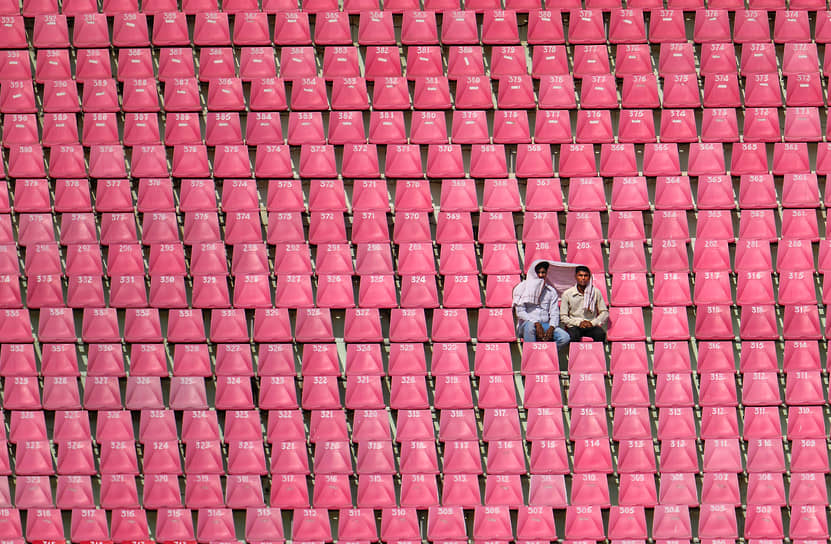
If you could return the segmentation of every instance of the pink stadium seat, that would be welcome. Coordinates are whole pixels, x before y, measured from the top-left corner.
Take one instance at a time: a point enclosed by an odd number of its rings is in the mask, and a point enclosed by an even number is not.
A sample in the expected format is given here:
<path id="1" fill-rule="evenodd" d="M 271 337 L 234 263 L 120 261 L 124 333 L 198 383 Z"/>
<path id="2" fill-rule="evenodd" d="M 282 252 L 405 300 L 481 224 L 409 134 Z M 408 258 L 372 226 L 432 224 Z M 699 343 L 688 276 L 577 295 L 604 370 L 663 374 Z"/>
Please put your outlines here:
<path id="1" fill-rule="evenodd" d="M 649 143 L 644 145 L 644 152 L 643 173 L 648 176 L 655 175 L 660 179 L 664 179 L 670 181 L 676 180 L 678 178 L 664 178 L 664 176 L 679 176 L 681 171 L 677 144 L 672 143 L 666 144 L 657 144 Z M 661 205 L 665 209 L 670 208 L 670 205 Z M 656 205 L 658 202 L 658 193 L 656 193 Z"/>
<path id="2" fill-rule="evenodd" d="M 594 155 L 593 146 L 588 144 L 571 144 L 561 148 L 561 151 L 558 168 L 559 174 L 564 177 L 578 177 L 595 176 L 597 172 L 596 160 Z"/>
<path id="3" fill-rule="evenodd" d="M 497 98 L 497 105 L 501 108 L 517 108 L 526 109 L 531 108 L 535 105 L 533 90 L 533 82 L 530 75 L 525 74 L 518 75 L 510 75 L 499 80 L 499 84 Z"/>
<path id="4" fill-rule="evenodd" d="M 453 123 L 451 131 L 451 139 L 454 144 L 459 143 L 486 143 L 490 142 L 487 119 L 484 111 L 457 111 L 453 113 Z M 417 138 L 417 143 L 444 143 L 448 139 L 445 125 L 436 126 L 435 118 L 437 117 L 436 113 L 424 112 L 415 116 L 413 120 L 413 125 L 410 130 L 411 138 Z"/>
<path id="5" fill-rule="evenodd" d="M 200 57 L 200 64 L 199 81 L 204 82 L 219 78 L 232 78 L 236 75 L 235 72 L 233 49 L 226 47 L 206 47 L 201 50 Z M 218 41 L 225 41 L 224 35 Z M 211 38 L 206 38 L 210 41 Z"/>
<path id="6" fill-rule="evenodd" d="M 807 237 L 803 239 L 795 239 L 789 238 L 783 241 L 783 246 L 777 255 L 777 269 L 781 271 L 810 271 L 815 268 L 813 254 L 809 240 L 810 238 Z"/>
<path id="7" fill-rule="evenodd" d="M 475 15 L 474 11 L 451 11 L 443 15 L 441 41 L 445 44 L 455 45 L 476 44 L 479 42 L 478 33 Z"/>
<path id="8" fill-rule="evenodd" d="M 489 212 L 498 212 L 494 215 L 489 215 L 489 219 L 496 221 L 510 216 L 505 215 L 499 212 L 517 212 L 521 210 L 520 196 L 518 186 L 516 180 L 506 179 L 489 179 L 485 181 L 483 199 L 483 210 Z"/>
<path id="9" fill-rule="evenodd" d="M 209 12 L 200 12 L 195 15 L 195 22 L 193 34 L 193 41 L 196 46 L 207 46 L 230 45 L 230 30 L 228 17 L 227 13 Z"/>
<path id="10" fill-rule="evenodd" d="M 486 143 L 490 142 L 486 112 L 479 109 L 478 111 L 455 111 L 453 117 L 451 139 L 453 143 Z M 415 134 L 418 127 L 419 140 L 427 143 L 431 140 L 435 140 L 434 144 L 446 141 L 446 134 L 444 127 L 439 128 L 434 137 L 427 137 L 429 126 L 434 124 L 433 120 L 427 121 L 423 114 L 413 120 L 424 124 L 412 128 L 411 133 Z"/>
<path id="11" fill-rule="evenodd" d="M 696 125 L 695 120 L 690 110 L 681 109 L 679 110 L 674 109 L 672 110 L 663 110 L 661 120 L 661 133 L 662 141 L 673 142 L 691 142 L 697 139 Z"/>
<path id="12" fill-rule="evenodd" d="M 47 508 L 45 509 L 34 509 L 30 512 L 34 515 L 27 518 L 26 534 L 28 539 L 35 540 L 42 539 L 42 540 L 62 537 L 64 533 L 64 528 L 59 509 Z"/>
<path id="13" fill-rule="evenodd" d="M 640 9 L 618 9 L 612 11 L 609 32 L 609 39 L 610 43 L 623 44 L 633 43 L 637 44 L 646 42 L 646 30 L 643 17 L 643 11 Z"/>
<path id="14" fill-rule="evenodd" d="M 541 90 L 538 97 L 539 101 L 539 106 L 544 109 L 572 109 L 576 108 L 576 102 L 574 92 L 574 82 L 571 75 L 545 75 L 540 78 L 541 82 Z"/>
<path id="15" fill-rule="evenodd" d="M 426 144 L 443 143 L 447 141 L 447 127 L 443 120 L 445 114 L 431 111 L 415 111 L 411 119 L 410 138 L 414 144 Z M 402 168 L 408 167 L 407 162 L 415 162 L 416 156 L 407 157 L 407 161 L 401 159 L 412 150 L 414 156 L 414 151 L 419 148 L 415 146 L 409 146 L 401 145 L 390 148 L 389 153 L 393 155 L 393 159 L 387 159 L 387 165 L 394 166 L 394 162 L 402 162 L 398 166 Z M 461 115 L 475 115 L 477 112 L 465 112 Z M 389 114 L 398 112 L 385 112 Z M 415 176 L 415 171 L 410 175 Z"/>
<path id="16" fill-rule="evenodd" d="M 734 108 L 719 108 L 717 109 L 705 109 L 702 121 L 702 141 L 709 142 L 733 142 L 738 141 L 738 126 Z M 736 87 L 736 95 L 739 91 Z"/>
<path id="17" fill-rule="evenodd" d="M 153 25 L 152 44 L 158 46 L 185 46 L 189 45 L 189 37 L 187 27 L 187 21 L 184 13 L 168 12 L 154 14 Z"/>
<path id="18" fill-rule="evenodd" d="M 677 75 L 684 75 L 695 74 L 693 48 L 691 44 L 683 43 L 662 43 L 660 48 L 659 65 L 659 74 L 667 79 L 667 84 L 671 81 L 681 83 L 688 80 L 685 78 L 671 78 L 668 76 Z"/>
<path id="19" fill-rule="evenodd" d="M 71 527 L 70 534 L 73 541 L 81 541 L 87 539 L 105 539 L 109 537 L 109 528 L 104 510 L 80 509 L 72 511 Z"/>
<path id="20" fill-rule="evenodd" d="M 308 14 L 304 12 L 288 11 L 277 11 L 276 18 L 275 31 L 273 36 L 275 44 L 283 46 L 311 45 L 311 38 Z"/>
<path id="21" fill-rule="evenodd" d="M 472 147 L 470 159 L 470 175 L 480 178 L 503 178 L 507 176 L 508 172 L 504 146 L 500 144 L 486 145 L 480 145 L 476 144 Z"/>
<path id="22" fill-rule="evenodd" d="M 32 76 L 30 63 L 24 55 L 22 51 L 7 51 L 1 61 L 4 69 L 4 77 L 0 79 L 3 83 L 4 87 L 11 88 L 15 87 L 15 84 L 8 85 L 12 81 L 22 81 L 26 79 L 31 79 Z M 17 88 L 22 88 L 23 84 L 16 84 Z"/>
<path id="23" fill-rule="evenodd" d="M 367 48 L 365 68 L 365 76 L 369 81 L 390 78 L 396 78 L 402 75 L 401 62 L 399 55 L 395 54 L 395 50 L 391 49 L 387 46 L 371 46 Z M 442 75 L 436 73 L 435 58 L 432 59 L 425 54 L 421 69 L 414 64 L 412 73 L 408 72 L 409 79 L 414 79 L 420 71 L 434 75 Z"/>
<path id="24" fill-rule="evenodd" d="M 16 6 L 15 9 L 9 13 L 5 14 L 8 18 L 5 27 L 8 33 L 3 37 L 2 44 L 5 49 L 22 49 L 27 47 L 26 31 L 24 25 L 24 19 L 20 14 Z M 37 16 L 37 21 L 45 21 L 48 16 L 52 22 L 56 27 L 57 25 L 56 15 L 44 15 Z M 42 22 L 39 27 L 46 26 Z M 61 45 L 56 45 L 53 47 L 61 47 Z M 66 24 L 65 18 L 62 24 Z M 47 44 L 42 47 L 49 47 Z"/>
<path id="25" fill-rule="evenodd" d="M 372 102 L 376 107 L 385 109 L 394 110 L 406 109 L 410 107 L 410 95 L 407 86 L 407 80 L 402 77 L 386 77 L 381 79 L 382 84 L 373 86 Z"/>
<path id="26" fill-rule="evenodd" d="M 604 532 L 600 508 L 599 506 L 589 505 L 584 507 L 572 506 L 567 507 L 566 512 L 565 532 L 566 538 L 573 539 L 587 539 L 604 538 Z M 577 514 L 579 508 L 581 513 Z"/>
<path id="27" fill-rule="evenodd" d="M 302 145 L 301 149 L 299 165 L 299 170 L 302 177 L 317 177 L 328 178 L 335 177 L 335 165 L 334 148 L 330 145 Z"/>
<path id="28" fill-rule="evenodd" d="M 764 24 L 768 15 L 766 12 L 755 10 L 739 10 L 736 14 L 736 19 L 734 25 L 734 40 L 738 43 L 761 42 L 770 41 L 770 34 L 768 26 Z"/>
<path id="29" fill-rule="evenodd" d="M 531 74 L 536 78 L 546 75 L 568 75 L 568 58 L 565 46 L 561 45 L 540 45 L 533 48 L 532 57 L 532 69 Z"/>
<path id="30" fill-rule="evenodd" d="M 454 80 L 460 79 L 467 76 L 480 76 L 485 75 L 483 51 L 481 47 L 473 46 L 455 46 L 450 49 L 447 59 L 447 75 L 449 79 Z"/>
<path id="31" fill-rule="evenodd" d="M 762 42 L 760 43 L 753 43 L 748 47 L 742 47 L 742 56 L 740 60 L 741 72 L 742 75 L 764 75 L 771 74 L 776 67 L 776 59 L 773 44 Z"/>
<path id="32" fill-rule="evenodd" d="M 430 11 L 408 11 L 403 12 L 403 18 L 401 36 L 402 43 L 406 45 L 417 45 L 438 44 L 438 32 L 436 26 L 436 20 L 434 12 Z"/>
<path id="33" fill-rule="evenodd" d="M 714 209 L 718 210 L 727 209 L 731 209 L 735 207 L 735 198 L 733 192 L 731 179 L 725 175 L 708 175 L 699 177 L 697 200 L 699 209 Z"/>
<path id="34" fill-rule="evenodd" d="M 819 66 L 817 50 L 815 44 L 807 43 L 786 43 L 784 47 L 783 66 L 783 74 L 788 75 L 802 74 L 807 75 L 819 74 Z M 807 81 L 805 78 L 800 81 Z"/>
<path id="35" fill-rule="evenodd" d="M 632 241 L 624 240 L 610 241 L 609 272 L 613 274 L 625 272 L 641 272 L 646 270 L 646 260 L 643 245 Z"/>
<path id="36" fill-rule="evenodd" d="M 240 63 L 239 76 L 245 81 L 261 81 L 266 78 L 276 78 L 276 66 L 275 59 L 270 48 L 266 47 L 243 47 L 240 53 Z"/>
<path id="37" fill-rule="evenodd" d="M 491 76 L 496 79 L 501 79 L 512 76 L 526 76 L 528 72 L 526 61 L 519 46 L 502 46 L 492 49 L 490 62 L 491 68 Z M 503 12 L 507 14 L 512 12 Z"/>
<path id="38" fill-rule="evenodd" d="M 245 529 L 246 539 L 257 542 L 267 540 L 271 540 L 271 538 L 283 539 L 283 527 L 279 509 L 275 508 L 253 508 L 249 507 L 246 511 L 246 522 Z"/>
<path id="39" fill-rule="evenodd" d="M 778 115 L 774 109 L 770 108 L 752 108 L 745 117 L 743 131 L 745 141 L 752 142 L 760 141 L 765 142 L 778 140 L 780 136 L 780 132 Z"/>
<path id="40" fill-rule="evenodd" d="M 68 50 L 64 49 L 41 49 L 37 51 L 35 70 L 35 82 L 42 83 L 49 80 L 63 80 L 70 79 L 71 64 L 68 55 Z"/>
<path id="41" fill-rule="evenodd" d="M 563 211 L 564 209 L 561 184 L 559 178 L 532 178 L 527 181 L 526 186 L 525 204 L 528 211 Z"/>
<path id="42" fill-rule="evenodd" d="M 528 42 L 535 45 L 539 43 L 550 44 L 564 43 L 565 39 L 561 14 L 559 10 L 531 10 L 529 15 Z"/>
<path id="43" fill-rule="evenodd" d="M 778 82 L 773 78 L 772 74 L 766 73 L 752 73 L 747 76 L 747 81 L 745 89 L 745 104 L 749 107 L 777 107 L 782 105 L 781 91 Z"/>
<path id="44" fill-rule="evenodd" d="M 390 45 L 395 43 L 395 37 L 393 28 L 392 13 L 381 11 L 362 11 L 359 18 L 358 37 L 358 43 L 362 45 Z"/>
<path id="45" fill-rule="evenodd" d="M 150 36 L 147 29 L 147 16 L 142 13 L 118 13 L 113 18 L 113 45 L 117 47 L 145 47 L 150 45 Z"/>
<path id="46" fill-rule="evenodd" d="M 252 145 L 271 144 L 279 144 L 283 142 L 282 126 L 280 122 L 280 116 L 278 112 L 254 112 L 253 123 L 247 124 L 246 133 L 246 141 Z"/>
<path id="47" fill-rule="evenodd" d="M 615 81 L 611 74 L 605 73 L 601 74 L 595 74 L 585 77 L 591 85 L 586 85 L 581 87 L 580 101 L 582 106 L 587 108 L 610 109 L 615 109 L 618 105 L 617 96 L 615 90 Z"/>
<path id="48" fill-rule="evenodd" d="M 821 76 L 818 72 L 808 73 L 801 73 L 792 74 L 787 77 L 786 88 L 786 105 L 794 107 L 817 107 L 823 105 L 823 99 L 820 81 Z"/>
<path id="49" fill-rule="evenodd" d="M 730 24 L 727 10 L 721 10 L 711 9 L 709 10 L 700 10 L 696 12 L 694 34 L 694 39 L 697 43 L 726 42 L 731 42 Z"/>
<path id="50" fill-rule="evenodd" d="M 332 85 L 332 109 L 337 110 L 364 110 L 369 109 L 369 99 L 366 88 L 366 83 L 363 79 L 349 78 L 336 78 Z"/>
<path id="51" fill-rule="evenodd" d="M 381 530 L 382 539 L 410 538 L 419 534 L 418 521 L 417 523 L 416 510 L 413 508 L 385 508 L 382 513 Z"/>
<path id="52" fill-rule="evenodd" d="M 788 499 L 791 503 L 796 505 L 811 504 L 823 504 L 824 501 L 822 493 L 825 489 L 824 480 L 816 474 L 808 473 L 795 474 L 794 481 L 788 495 Z M 781 494 L 776 497 L 784 500 L 784 490 L 783 488 Z"/>
<path id="53" fill-rule="evenodd" d="M 465 109 L 491 109 L 493 105 L 492 93 L 482 76 L 467 76 L 456 81 L 456 104 L 458 108 Z M 421 94 L 417 88 L 415 96 L 415 100 L 414 104 L 421 109 L 435 109 L 431 101 L 433 99 L 425 95 L 432 89 L 428 87 L 421 87 Z M 424 99 L 420 101 L 420 97 Z"/>
<path id="54" fill-rule="evenodd" d="M 782 206 L 789 208 L 812 208 L 816 207 L 820 200 L 816 175 L 808 173 L 802 173 L 798 174 L 786 174 L 784 177 L 784 183 L 782 191 Z"/>
<path id="55" fill-rule="evenodd" d="M 723 504 L 704 504 L 701 508 L 702 512 L 699 521 L 699 534 L 707 535 L 707 537 L 713 537 L 737 535 L 735 512 L 734 509 Z M 749 529 L 746 525 L 745 530 Z"/>
<path id="56" fill-rule="evenodd" d="M 634 144 L 603 144 L 601 148 L 600 171 L 601 175 L 609 177 L 622 176 L 632 176 L 638 174 L 638 169 L 636 161 Z"/>
<path id="57" fill-rule="evenodd" d="M 647 114 L 648 110 L 623 110 L 619 121 L 618 132 L 618 140 L 622 142 L 631 143 L 643 143 L 655 141 L 655 126 L 651 114 Z"/>
<path id="58" fill-rule="evenodd" d="M 60 80 L 50 80 L 44 84 L 44 102 L 43 107 L 45 112 L 59 112 L 63 113 L 70 112 L 78 112 L 80 109 L 76 85 L 72 82 Z"/>
<path id="59" fill-rule="evenodd" d="M 269 78 L 255 79 L 251 82 L 251 86 L 249 106 L 252 110 L 264 110 L 268 111 L 283 110 L 287 109 L 287 104 L 285 92 L 285 85 L 283 79 L 268 77 Z M 245 79 L 247 74 L 241 72 L 241 76 Z"/>
<path id="60" fill-rule="evenodd" d="M 548 144 L 524 144 L 517 147 L 517 156 L 515 170 L 516 175 L 529 176 L 553 175 L 553 158 Z"/>
<path id="61" fill-rule="evenodd" d="M 372 112 L 370 118 L 369 139 L 370 143 L 381 144 L 399 144 L 406 143 L 407 136 L 402 112 L 388 111 L 382 112 Z"/>
<path id="62" fill-rule="evenodd" d="M 603 240 L 602 226 L 600 220 L 599 212 L 573 212 L 568 214 L 567 213 L 566 230 L 565 236 L 567 240 L 579 240 L 584 241 Z M 556 220 L 556 215 L 551 215 L 547 214 L 539 219 Z"/>
<path id="63" fill-rule="evenodd" d="M 517 27 L 517 16 L 516 11 L 510 10 L 498 10 L 488 10 L 484 12 L 482 30 L 482 43 L 490 45 L 505 44 L 514 44 L 519 43 L 519 35 Z"/>
<path id="64" fill-rule="evenodd" d="M 202 140 L 201 135 L 201 129 L 198 115 L 194 113 L 177 113 L 172 115 L 172 121 L 165 124 L 164 144 L 168 145 L 193 144 L 201 144 Z"/>
<path id="65" fill-rule="evenodd" d="M 816 28 L 817 42 L 820 43 L 828 43 L 828 36 L 829 28 L 828 23 L 830 18 L 827 11 L 820 11 L 817 20 L 817 30 Z M 794 9 L 798 9 L 795 6 Z"/>
<path id="66" fill-rule="evenodd" d="M 12 114 L 3 128 L 3 138 L 6 146 L 36 144 L 38 140 L 37 133 L 37 124 L 33 114 Z M 77 126 L 63 130 L 57 130 L 57 116 L 64 117 L 60 114 L 45 114 L 44 123 L 43 146 L 50 146 L 56 143 L 77 143 Z M 67 119 L 72 116 L 67 115 Z"/>
<path id="67" fill-rule="evenodd" d="M 164 48 L 160 50 L 158 75 L 160 80 L 166 83 L 182 78 L 193 78 L 195 75 L 195 70 L 193 56 L 189 49 L 171 48 Z"/>
<path id="68" fill-rule="evenodd" d="M 568 38 L 569 42 L 578 44 L 589 43 L 603 43 L 606 37 L 604 27 L 602 20 L 603 16 L 601 10 L 572 10 L 570 14 L 570 18 L 573 22 L 569 25 Z"/>
<path id="69" fill-rule="evenodd" d="M 645 241 L 645 233 L 642 214 L 636 211 L 614 211 L 610 213 L 610 218 L 608 230 L 608 239 L 611 241 L 620 241 L 624 240 Z"/>
<path id="70" fill-rule="evenodd" d="M 688 73 L 682 73 L 680 74 L 668 74 L 665 79 L 664 90 L 663 104 L 665 108 L 696 108 L 701 106 L 696 78 L 692 75 Z"/>
<path id="71" fill-rule="evenodd" d="M 808 13 L 797 11 L 777 11 L 775 20 L 774 31 L 774 41 L 787 43 L 794 42 L 805 42 L 810 41 L 810 35 L 809 24 L 805 17 Z"/>
<path id="72" fill-rule="evenodd" d="M 358 58 L 357 49 L 353 47 L 325 47 L 323 66 L 323 75 L 328 81 L 337 77 L 356 77 L 360 75 L 360 69 L 358 63 Z"/>
<path id="73" fill-rule="evenodd" d="M 615 76 L 650 75 L 652 71 L 651 64 L 651 54 L 648 45 L 644 43 L 630 43 L 618 47 L 616 52 L 615 67 Z"/>

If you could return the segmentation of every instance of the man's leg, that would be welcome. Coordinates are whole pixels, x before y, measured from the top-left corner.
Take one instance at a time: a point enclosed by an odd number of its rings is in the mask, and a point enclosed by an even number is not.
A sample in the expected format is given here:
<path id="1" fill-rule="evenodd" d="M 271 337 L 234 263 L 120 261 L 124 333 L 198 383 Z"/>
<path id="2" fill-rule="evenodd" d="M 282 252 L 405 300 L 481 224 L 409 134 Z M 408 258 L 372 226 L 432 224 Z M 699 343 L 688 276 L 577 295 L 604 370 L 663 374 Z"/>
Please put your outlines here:
<path id="1" fill-rule="evenodd" d="M 554 341 L 556 342 L 558 349 L 562 349 L 569 343 L 571 339 L 571 335 L 560 327 L 556 327 L 554 331 Z"/>
<path id="2" fill-rule="evenodd" d="M 583 336 L 582 329 L 578 327 L 567 327 L 566 331 L 570 337 L 571 342 L 579 342 Z"/>
<path id="3" fill-rule="evenodd" d="M 522 325 L 521 329 L 522 337 L 525 342 L 536 342 L 536 331 L 535 324 L 529 321 L 525 321 Z"/>
<path id="4" fill-rule="evenodd" d="M 601 326 L 595 326 L 590 328 L 584 329 L 584 335 L 592 338 L 596 342 L 605 342 L 606 338 L 606 332 Z"/>

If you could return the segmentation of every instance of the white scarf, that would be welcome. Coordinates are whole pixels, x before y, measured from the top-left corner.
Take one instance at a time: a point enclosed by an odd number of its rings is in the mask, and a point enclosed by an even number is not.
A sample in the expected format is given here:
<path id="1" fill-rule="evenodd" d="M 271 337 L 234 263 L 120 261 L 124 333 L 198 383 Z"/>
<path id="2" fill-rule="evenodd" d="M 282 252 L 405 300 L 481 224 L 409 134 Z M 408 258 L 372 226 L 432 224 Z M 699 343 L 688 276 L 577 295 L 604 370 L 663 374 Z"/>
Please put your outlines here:
<path id="1" fill-rule="evenodd" d="M 593 285 L 593 279 L 586 287 L 583 293 L 583 304 L 584 310 L 589 311 L 594 311 L 596 306 L 596 300 L 597 292 Z"/>
<path id="2" fill-rule="evenodd" d="M 520 306 L 526 304 L 538 304 L 543 293 L 545 285 L 545 280 L 534 275 L 521 282 L 514 288 L 513 295 L 513 302 L 514 306 Z"/>

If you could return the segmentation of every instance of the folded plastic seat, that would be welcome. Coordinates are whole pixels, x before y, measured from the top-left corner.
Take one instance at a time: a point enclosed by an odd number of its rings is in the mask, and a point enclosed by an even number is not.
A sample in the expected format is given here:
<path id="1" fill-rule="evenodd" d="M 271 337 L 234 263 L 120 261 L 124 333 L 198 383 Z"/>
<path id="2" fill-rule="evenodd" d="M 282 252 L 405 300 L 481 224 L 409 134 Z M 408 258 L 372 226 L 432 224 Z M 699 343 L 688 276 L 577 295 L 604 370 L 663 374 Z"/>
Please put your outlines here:
<path id="1" fill-rule="evenodd" d="M 682 10 L 670 9 L 658 9 L 657 11 L 653 11 L 649 19 L 649 29 L 648 38 L 651 43 L 665 43 L 682 42 L 686 40 L 686 32 L 684 26 L 684 13 Z"/>

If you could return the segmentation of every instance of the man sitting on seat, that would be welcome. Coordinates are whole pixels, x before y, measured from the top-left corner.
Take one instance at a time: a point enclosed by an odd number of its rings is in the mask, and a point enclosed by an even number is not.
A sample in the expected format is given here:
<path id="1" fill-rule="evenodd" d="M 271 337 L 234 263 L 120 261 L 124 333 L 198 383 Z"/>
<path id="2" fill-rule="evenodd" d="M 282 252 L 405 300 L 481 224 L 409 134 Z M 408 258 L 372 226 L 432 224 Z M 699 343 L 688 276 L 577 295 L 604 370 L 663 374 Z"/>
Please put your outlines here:
<path id="1" fill-rule="evenodd" d="M 537 261 L 528 272 L 526 279 L 515 287 L 513 294 L 513 302 L 518 320 L 517 329 L 518 334 L 525 342 L 544 341 L 555 341 L 559 349 L 569 343 L 569 334 L 559 326 L 559 312 L 558 295 L 553 286 L 547 283 L 545 278 L 550 264 L 546 261 Z"/>
<path id="2" fill-rule="evenodd" d="M 604 327 L 610 315 L 604 300 L 592 284 L 591 272 L 587 266 L 577 266 L 575 269 L 576 285 L 563 292 L 561 300 L 560 316 L 572 341 L 581 341 L 583 337 L 589 337 L 594 341 L 605 342 L 606 334 Z"/>

